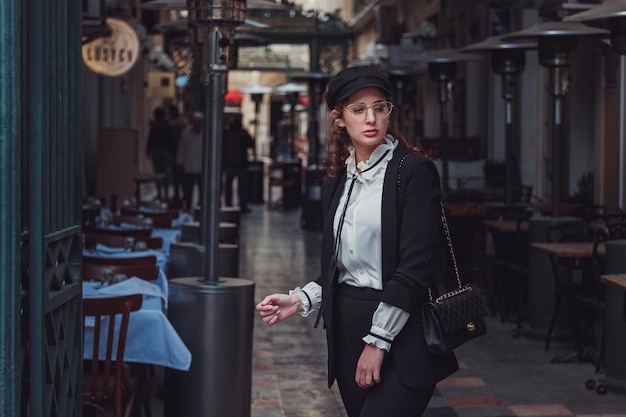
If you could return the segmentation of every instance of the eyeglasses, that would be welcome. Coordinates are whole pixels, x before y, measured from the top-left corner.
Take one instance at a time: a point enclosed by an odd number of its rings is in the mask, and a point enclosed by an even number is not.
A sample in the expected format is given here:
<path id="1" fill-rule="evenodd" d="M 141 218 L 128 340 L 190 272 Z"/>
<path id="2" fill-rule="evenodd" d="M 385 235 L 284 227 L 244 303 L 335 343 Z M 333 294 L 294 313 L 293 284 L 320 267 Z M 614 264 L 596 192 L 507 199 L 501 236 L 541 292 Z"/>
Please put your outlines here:
<path id="1" fill-rule="evenodd" d="M 367 111 L 370 107 L 376 116 L 380 116 L 384 118 L 388 117 L 391 113 L 393 108 L 393 104 L 387 100 L 386 102 L 376 103 L 371 106 L 367 106 L 363 104 L 351 104 L 345 107 L 344 112 L 346 112 L 353 116 L 354 118 L 363 119 L 366 117 Z"/>

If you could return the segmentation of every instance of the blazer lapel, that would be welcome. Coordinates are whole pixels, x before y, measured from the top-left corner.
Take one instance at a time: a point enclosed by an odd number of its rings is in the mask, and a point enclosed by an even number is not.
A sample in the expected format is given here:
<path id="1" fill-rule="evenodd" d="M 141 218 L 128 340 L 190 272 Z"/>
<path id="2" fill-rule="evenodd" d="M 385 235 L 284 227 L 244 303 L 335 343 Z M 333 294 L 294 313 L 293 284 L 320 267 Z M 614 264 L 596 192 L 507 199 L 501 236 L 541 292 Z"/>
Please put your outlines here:
<path id="1" fill-rule="evenodd" d="M 393 158 L 389 162 L 385 174 L 383 186 L 381 214 L 382 270 L 383 280 L 383 287 L 390 275 L 396 268 L 398 260 L 398 230 L 400 221 L 398 207 L 398 166 L 401 159 L 408 151 L 406 147 L 400 142 L 394 152 Z"/>
<path id="2" fill-rule="evenodd" d="M 334 220 L 334 213 L 336 212 L 343 189 L 346 182 L 346 178 L 345 171 L 341 171 L 336 177 L 332 178 L 326 183 L 322 198 L 324 223 L 323 230 L 323 236 L 322 259 L 326 261 L 322 265 L 322 272 L 328 271 L 334 243 L 334 232 L 333 228 Z"/>

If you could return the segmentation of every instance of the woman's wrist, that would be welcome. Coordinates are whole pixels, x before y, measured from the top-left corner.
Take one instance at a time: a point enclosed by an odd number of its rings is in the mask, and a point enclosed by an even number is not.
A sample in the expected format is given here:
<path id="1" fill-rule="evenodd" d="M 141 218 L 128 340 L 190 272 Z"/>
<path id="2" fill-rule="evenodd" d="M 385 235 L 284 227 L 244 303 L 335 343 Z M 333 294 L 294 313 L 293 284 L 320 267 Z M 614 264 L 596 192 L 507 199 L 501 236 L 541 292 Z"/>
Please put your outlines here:
<path id="1" fill-rule="evenodd" d="M 289 291 L 289 295 L 291 296 L 293 303 L 297 306 L 297 310 L 302 313 L 306 313 L 310 308 L 310 303 L 306 294 L 299 288 Z"/>
<path id="2" fill-rule="evenodd" d="M 304 304 L 300 296 L 297 292 L 294 292 L 291 296 L 293 302 L 299 312 L 304 311 Z"/>

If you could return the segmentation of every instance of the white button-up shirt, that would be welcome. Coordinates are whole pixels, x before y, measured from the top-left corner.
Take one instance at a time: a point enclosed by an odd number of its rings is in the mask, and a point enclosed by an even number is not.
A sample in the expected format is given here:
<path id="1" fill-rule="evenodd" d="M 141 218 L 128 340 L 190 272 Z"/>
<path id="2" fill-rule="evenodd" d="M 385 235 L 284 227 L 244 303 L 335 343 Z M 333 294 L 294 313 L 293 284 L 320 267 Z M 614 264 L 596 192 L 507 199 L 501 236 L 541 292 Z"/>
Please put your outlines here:
<path id="1" fill-rule="evenodd" d="M 334 217 L 334 230 L 336 235 L 344 206 L 346 209 L 344 223 L 342 227 L 337 266 L 339 273 L 338 282 L 358 287 L 364 287 L 382 290 L 381 212 L 383 183 L 388 162 L 392 159 L 397 142 L 388 134 L 383 143 L 371 153 L 369 160 L 360 162 L 358 166 L 359 172 L 355 163 L 353 149 L 346 161 L 347 169 L 347 182 Z M 409 313 L 399 308 L 381 302 L 373 317 L 370 332 L 392 341 L 409 318 Z M 299 292 L 305 306 L 304 317 L 319 309 L 321 302 L 321 288 L 316 282 L 310 282 L 301 289 L 297 287 L 294 291 Z M 373 336 L 367 335 L 362 339 L 367 343 L 373 344 L 389 351 L 391 344 Z M 346 208 L 346 201 L 350 184 L 355 178 L 355 183 Z M 308 298 L 300 293 L 303 289 L 308 294 L 312 305 L 308 305 Z"/>

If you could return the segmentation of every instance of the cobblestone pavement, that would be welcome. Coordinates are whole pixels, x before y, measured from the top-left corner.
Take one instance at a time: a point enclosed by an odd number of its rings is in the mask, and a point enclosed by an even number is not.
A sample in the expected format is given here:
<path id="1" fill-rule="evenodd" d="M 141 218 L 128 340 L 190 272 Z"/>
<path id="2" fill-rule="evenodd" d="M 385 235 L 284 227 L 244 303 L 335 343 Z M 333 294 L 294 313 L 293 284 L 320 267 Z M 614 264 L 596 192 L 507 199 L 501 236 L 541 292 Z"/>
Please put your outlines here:
<path id="1" fill-rule="evenodd" d="M 586 417 L 626 417 L 626 383 L 603 379 L 609 386 L 609 393 L 602 396 L 585 388 L 585 380 L 595 377 L 593 364 L 589 363 L 551 364 L 550 358 L 570 351 L 572 343 L 553 343 L 550 353 L 543 350 L 543 340 L 530 340 L 523 337 L 511 337 L 512 325 L 491 316 L 488 320 L 488 335 L 458 349 L 457 354 L 462 370 L 439 384 L 424 417 L 493 417 L 508 416 L 531 417 L 569 416 Z M 314 316 L 307 318 L 294 317 L 273 327 L 267 327 L 256 314 L 254 326 L 251 417 L 345 417 L 338 391 L 326 387 L 326 367 L 325 334 L 321 328 L 313 329 Z M 240 230 L 240 277 L 255 281 L 255 302 L 271 292 L 283 292 L 314 279 L 318 271 L 321 236 L 319 232 L 304 230 L 300 225 L 300 211 L 269 210 L 257 204 L 251 212 L 242 216 Z M 159 416 L 159 404 L 154 404 L 155 416 Z"/>
<path id="2" fill-rule="evenodd" d="M 555 343 L 550 352 L 544 352 L 543 341 L 511 336 L 512 325 L 490 317 L 488 335 L 460 348 L 457 355 L 461 363 L 461 371 L 440 383 L 426 413 L 426 417 L 479 416 L 535 416 L 626 417 L 626 397 L 623 384 L 604 379 L 609 386 L 609 394 L 602 396 L 585 388 L 585 380 L 595 377 L 593 364 L 589 363 L 551 364 L 551 357 L 569 352 L 572 343 Z M 326 359 L 324 330 L 313 328 L 314 317 L 305 318 L 296 317 L 270 328 L 257 317 L 255 322 L 253 348 L 252 417 L 345 417 L 338 391 L 326 388 L 325 363 Z M 321 233 L 302 229 L 300 225 L 300 211 L 270 211 L 255 205 L 252 212 L 242 217 L 240 240 L 241 276 L 255 281 L 255 301 L 272 292 L 283 292 L 317 277 Z"/>

